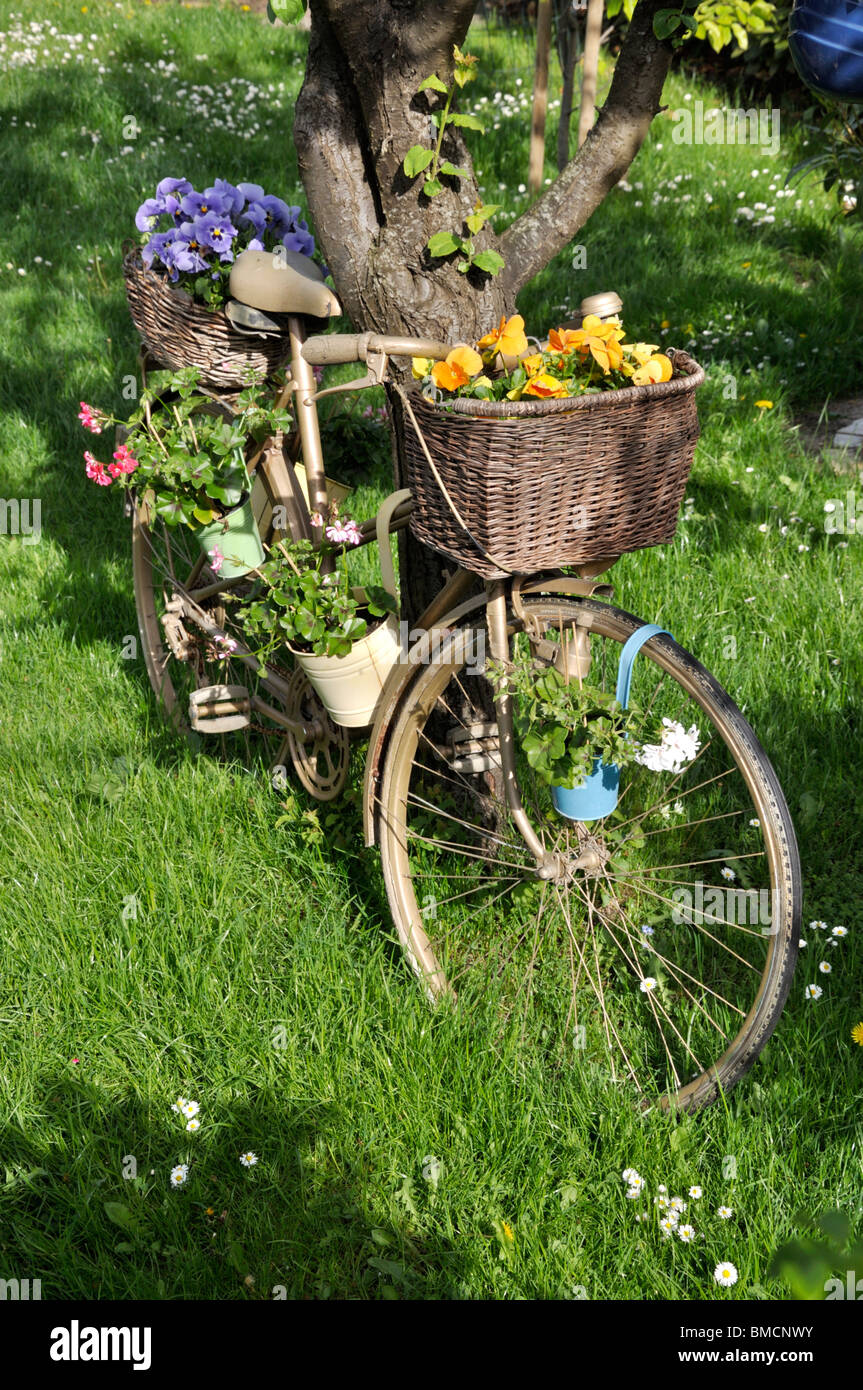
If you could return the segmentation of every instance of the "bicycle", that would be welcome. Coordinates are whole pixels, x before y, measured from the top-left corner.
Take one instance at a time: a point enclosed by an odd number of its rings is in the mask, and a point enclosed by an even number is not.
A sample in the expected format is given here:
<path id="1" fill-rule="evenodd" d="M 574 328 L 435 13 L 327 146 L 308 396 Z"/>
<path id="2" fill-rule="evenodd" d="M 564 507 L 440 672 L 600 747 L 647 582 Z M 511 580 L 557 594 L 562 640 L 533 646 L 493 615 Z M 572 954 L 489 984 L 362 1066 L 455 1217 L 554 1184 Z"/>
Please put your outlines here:
<path id="1" fill-rule="evenodd" d="M 556 571 L 489 581 L 477 592 L 475 574 L 458 568 L 413 625 L 409 648 L 386 679 L 370 728 L 363 787 L 364 841 L 379 848 L 389 908 L 404 952 L 430 1000 L 455 999 L 489 1018 L 494 1028 L 517 1026 L 522 1041 L 553 1066 L 598 1065 L 611 1085 L 631 1087 L 640 1104 L 699 1109 L 743 1077 L 771 1035 L 789 991 L 800 931 L 800 866 L 791 818 L 776 775 L 746 719 L 711 674 L 673 639 L 610 604 L 603 566 L 587 565 L 574 574 Z M 132 502 L 135 600 L 149 679 L 167 717 L 182 725 L 190 703 L 192 727 L 203 734 L 258 731 L 270 766 L 292 766 L 302 786 L 320 801 L 338 796 L 348 776 L 349 730 L 333 723 L 302 671 L 283 660 L 260 663 L 231 616 L 232 600 L 248 591 L 248 579 L 221 581 L 194 547 L 160 524 L 147 528 Z M 577 823 L 559 817 L 514 736 L 512 701 L 491 687 L 486 664 L 527 650 L 542 665 L 575 668 L 605 689 L 613 689 L 623 647 L 638 632 L 643 646 L 631 677 L 644 710 L 700 729 L 699 753 L 678 773 L 632 769 L 613 816 Z M 280 326 L 260 310 L 287 313 L 291 372 L 277 399 L 291 402 L 296 429 L 248 452 L 260 532 L 266 546 L 280 533 L 309 536 L 310 513 L 327 511 L 327 496 L 314 367 L 365 362 L 366 376 L 329 392 L 384 384 L 390 356 L 445 357 L 448 344 L 375 334 L 308 334 L 308 318 L 323 311 L 324 292 L 281 265 L 248 300 L 231 306 L 235 322 Z M 362 545 L 388 537 L 408 524 L 412 502 L 398 493 L 382 532 L 373 519 L 361 524 Z M 294 472 L 300 459 L 306 473 L 308 502 Z"/>

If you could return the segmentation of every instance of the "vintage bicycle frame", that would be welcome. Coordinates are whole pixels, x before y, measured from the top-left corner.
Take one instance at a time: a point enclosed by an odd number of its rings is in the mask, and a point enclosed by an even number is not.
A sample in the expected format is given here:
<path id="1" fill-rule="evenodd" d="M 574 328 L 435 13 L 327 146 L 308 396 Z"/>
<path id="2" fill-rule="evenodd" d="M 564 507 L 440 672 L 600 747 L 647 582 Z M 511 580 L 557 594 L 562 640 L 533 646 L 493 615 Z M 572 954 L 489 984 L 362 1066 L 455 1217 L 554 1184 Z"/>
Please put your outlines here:
<path id="1" fill-rule="evenodd" d="M 459 567 L 416 621 L 413 630 L 421 635 L 386 680 L 372 726 L 366 766 L 363 803 L 366 844 L 374 844 L 376 791 L 389 726 L 421 665 L 431 659 L 436 642 L 470 614 L 486 608 L 490 655 L 496 660 L 508 660 L 507 607 L 514 588 L 517 608 L 519 594 L 547 593 L 587 595 L 610 592 L 610 587 L 596 583 L 593 577 L 552 575 L 486 582 L 484 592 L 474 592 L 477 576 Z M 321 395 L 384 383 L 388 355 L 444 356 L 446 344 L 407 338 L 377 338 L 373 335 L 322 335 L 306 339 L 303 319 L 290 316 L 291 373 L 275 404 L 282 407 L 293 393 L 311 511 L 326 513 L 328 506 L 323 451 L 316 402 Z M 495 701 L 504 792 L 508 810 L 536 864 L 539 879 L 553 878 L 559 871 L 558 856 L 543 847 L 523 807 L 517 785 L 512 707 L 510 697 L 503 695 Z M 239 699 L 227 698 L 208 706 L 208 728 L 214 732 L 232 727 L 236 716 L 254 708 L 303 742 L 319 737 L 324 731 L 315 721 L 309 724 L 291 718 L 258 695 Z M 319 363 L 365 360 L 370 370 L 365 378 L 318 393 L 312 367 Z M 180 602 L 203 632 L 214 638 L 226 635 L 199 605 L 206 599 L 230 587 L 231 581 L 188 589 Z M 284 701 L 288 695 L 288 682 L 239 642 L 233 657 L 261 676 L 265 688 Z M 249 462 L 250 473 L 262 462 L 275 469 L 282 488 L 289 472 L 280 440 L 268 439 Z M 412 505 L 408 500 L 397 507 L 390 523 L 391 532 L 406 526 Z M 361 525 L 362 545 L 375 539 L 374 520 Z M 573 867 L 590 868 L 592 851 L 588 846 Z"/>

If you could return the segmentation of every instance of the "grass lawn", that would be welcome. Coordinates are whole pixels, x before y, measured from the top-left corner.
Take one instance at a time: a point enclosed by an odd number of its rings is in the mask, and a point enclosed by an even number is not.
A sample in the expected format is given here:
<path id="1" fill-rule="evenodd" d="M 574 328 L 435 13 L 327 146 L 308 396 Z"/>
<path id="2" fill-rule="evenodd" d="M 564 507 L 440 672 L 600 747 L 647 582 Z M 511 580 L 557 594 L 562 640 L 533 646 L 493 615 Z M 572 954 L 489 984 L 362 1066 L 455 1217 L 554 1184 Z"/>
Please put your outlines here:
<path id="1" fill-rule="evenodd" d="M 430 1013 L 394 942 L 376 857 L 361 847 L 359 749 L 350 792 L 334 809 L 273 789 L 263 770 L 213 760 L 162 727 L 141 660 L 123 657 L 136 626 L 127 521 L 84 477 L 79 399 L 121 412 L 136 350 L 119 271 L 136 206 L 163 175 L 255 181 L 292 202 L 304 201 L 289 133 L 306 38 L 238 9 L 1 0 L 0 492 L 41 501 L 41 540 L 0 535 L 0 1176 L 0 1277 L 41 1278 L 43 1298 L 455 1298 L 726 1299 L 788 1296 L 766 1267 L 799 1211 L 840 1207 L 859 1224 L 863 1186 L 863 1052 L 850 1038 L 863 1013 L 863 853 L 860 760 L 863 539 L 825 532 L 825 503 L 861 485 L 800 446 L 794 412 L 858 390 L 863 357 L 863 235 L 810 184 L 785 197 L 784 176 L 801 153 L 790 118 L 775 158 L 753 146 L 678 146 L 661 116 L 626 179 L 581 232 L 586 269 L 564 253 L 525 290 L 519 307 L 538 334 L 599 289 L 617 289 L 632 336 L 687 347 L 710 371 L 699 400 L 703 432 L 676 542 L 621 560 L 612 573 L 618 604 L 669 630 L 716 674 L 745 710 L 774 763 L 796 822 L 804 868 L 805 916 L 849 929 L 836 950 L 813 928 L 779 1028 L 749 1077 L 722 1103 L 694 1117 L 641 1113 L 586 1065 L 549 1072 L 460 1013 Z M 514 215 L 525 206 L 530 56 L 525 43 L 480 29 L 471 48 L 485 59 L 471 101 L 493 119 L 474 147 L 487 198 Z M 620 1175 L 628 1165 L 672 1194 L 703 1188 L 691 1207 L 704 1238 L 688 1246 L 637 1220 Z M 363 499 L 388 491 L 388 447 L 383 444 L 361 478 Z M 723 96 L 673 75 L 665 92 L 670 107 Z M 180 1094 L 201 1103 L 197 1133 L 170 1107 Z M 722 1290 L 712 1276 L 720 1259 L 738 1267 L 737 1285 Z M 170 1169 L 189 1163 L 184 1191 L 171 1190 Z M 808 1001 L 803 987 L 818 980 L 824 996 Z"/>

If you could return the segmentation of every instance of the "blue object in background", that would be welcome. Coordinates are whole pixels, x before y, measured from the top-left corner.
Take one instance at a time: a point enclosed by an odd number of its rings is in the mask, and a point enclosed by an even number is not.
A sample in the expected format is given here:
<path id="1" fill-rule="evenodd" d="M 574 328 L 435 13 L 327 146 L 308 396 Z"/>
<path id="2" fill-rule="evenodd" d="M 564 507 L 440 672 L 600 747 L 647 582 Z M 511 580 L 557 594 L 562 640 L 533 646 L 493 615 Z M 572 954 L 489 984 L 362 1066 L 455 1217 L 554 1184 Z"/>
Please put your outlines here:
<path id="1" fill-rule="evenodd" d="M 789 47 L 797 70 L 804 83 L 815 91 L 830 98 L 851 102 L 863 101 L 863 4 L 856 0 L 795 0 L 789 24 Z"/>

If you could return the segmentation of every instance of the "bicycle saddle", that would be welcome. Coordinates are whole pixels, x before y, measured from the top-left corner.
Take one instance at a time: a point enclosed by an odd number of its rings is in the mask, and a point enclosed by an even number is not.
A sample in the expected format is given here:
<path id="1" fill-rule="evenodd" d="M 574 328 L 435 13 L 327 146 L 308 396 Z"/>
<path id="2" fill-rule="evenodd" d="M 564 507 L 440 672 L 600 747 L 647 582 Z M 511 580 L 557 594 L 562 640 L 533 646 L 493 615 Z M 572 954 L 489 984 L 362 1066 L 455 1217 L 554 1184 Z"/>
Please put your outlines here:
<path id="1" fill-rule="evenodd" d="M 271 313 L 285 313 L 322 318 L 341 314 L 341 308 L 333 291 L 326 285 L 320 267 L 305 255 L 280 248 L 274 252 L 247 250 L 239 254 L 232 267 L 228 289 L 232 298 L 247 306 Z"/>

